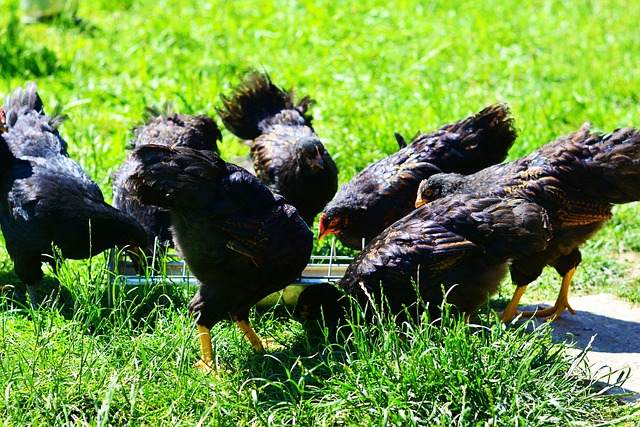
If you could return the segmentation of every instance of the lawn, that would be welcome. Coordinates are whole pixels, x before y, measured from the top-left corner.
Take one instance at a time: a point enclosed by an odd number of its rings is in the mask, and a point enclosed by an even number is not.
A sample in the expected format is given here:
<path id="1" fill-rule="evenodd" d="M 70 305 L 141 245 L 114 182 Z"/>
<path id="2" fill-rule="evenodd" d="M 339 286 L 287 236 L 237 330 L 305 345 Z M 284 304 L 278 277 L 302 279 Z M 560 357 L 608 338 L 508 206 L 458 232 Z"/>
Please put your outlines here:
<path id="1" fill-rule="evenodd" d="M 0 0 L 0 95 L 34 80 L 49 112 L 59 107 L 70 118 L 60 127 L 71 153 L 111 199 L 110 177 L 125 157 L 133 126 L 141 123 L 145 106 L 171 102 L 177 112 L 214 114 L 222 93 L 228 94 L 251 66 L 268 72 L 275 83 L 314 98 L 314 127 L 339 166 L 341 183 L 372 162 L 397 150 L 393 131 L 409 137 L 459 119 L 498 101 L 510 104 L 520 135 L 508 158 L 515 159 L 589 121 L 601 131 L 640 123 L 640 33 L 637 29 L 640 5 L 637 1 L 417 1 L 281 1 L 203 2 L 128 0 L 80 2 L 76 20 L 67 15 L 48 23 L 22 24 L 18 1 Z M 473 426 L 640 425 L 640 405 L 622 405 L 592 385 L 605 380 L 589 370 L 582 357 L 570 356 L 564 345 L 552 344 L 548 329 L 525 335 L 522 328 L 505 328 L 490 314 L 481 314 L 469 326 L 453 320 L 437 330 L 425 322 L 411 325 L 402 341 L 392 320 L 381 314 L 379 323 L 365 326 L 356 307 L 349 327 L 337 331 L 297 321 L 287 309 L 255 310 L 252 321 L 259 334 L 275 339 L 283 348 L 265 355 L 255 355 L 236 327 L 227 322 L 212 329 L 220 369 L 213 375 L 205 375 L 191 367 L 199 355 L 199 342 L 185 303 L 191 298 L 179 289 L 154 287 L 135 297 L 120 291 L 112 307 L 105 304 L 110 275 L 103 255 L 88 261 L 64 263 L 60 273 L 66 305 L 60 309 L 24 310 L 6 294 L 0 294 L 0 425 L 168 425 L 412 425 Z M 573 294 L 610 292 L 635 303 L 640 303 L 640 205 L 616 206 L 613 219 L 583 249 L 583 262 L 574 279 Z M 553 299 L 560 285 L 556 273 L 548 270 L 528 291 L 523 302 Z M 221 156 L 229 159 L 247 154 L 247 147 L 225 130 Z M 4 245 L 0 245 L 0 284 L 18 283 Z M 514 288 L 506 281 L 490 307 L 503 307 Z"/>

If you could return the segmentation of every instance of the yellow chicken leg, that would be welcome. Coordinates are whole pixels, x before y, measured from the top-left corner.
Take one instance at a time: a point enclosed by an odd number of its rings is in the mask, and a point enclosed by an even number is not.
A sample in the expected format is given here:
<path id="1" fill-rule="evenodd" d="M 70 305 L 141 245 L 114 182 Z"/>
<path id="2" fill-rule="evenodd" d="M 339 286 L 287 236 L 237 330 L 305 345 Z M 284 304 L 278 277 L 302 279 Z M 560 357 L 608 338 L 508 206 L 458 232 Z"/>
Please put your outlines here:
<path id="1" fill-rule="evenodd" d="M 569 288 L 574 274 L 576 270 L 576 267 L 574 267 L 566 273 L 563 277 L 561 288 L 554 306 L 549 308 L 536 311 L 525 312 L 521 313 L 526 316 L 534 315 L 537 317 L 545 317 L 545 320 L 550 321 L 558 317 L 566 310 L 567 308 L 572 315 L 576 314 L 575 310 L 569 305 L 568 298 Z"/>
<path id="2" fill-rule="evenodd" d="M 508 323 L 512 321 L 516 316 L 520 314 L 517 309 L 519 302 L 527 287 L 527 285 L 523 286 L 517 286 L 512 298 L 505 309 L 502 313 L 498 315 L 504 323 Z"/>
<path id="3" fill-rule="evenodd" d="M 235 322 L 242 331 L 245 337 L 249 342 L 257 353 L 264 353 L 265 349 L 265 346 L 260 338 L 253 329 L 247 320 L 241 320 L 235 315 L 234 320 Z"/>
<path id="4" fill-rule="evenodd" d="M 198 369 L 206 373 L 210 372 L 213 368 L 213 352 L 211 340 L 210 329 L 205 327 L 201 325 L 197 325 L 201 345 L 202 359 L 195 364 L 194 366 Z"/>
<path id="5" fill-rule="evenodd" d="M 242 331 L 245 337 L 249 342 L 256 352 L 260 353 L 264 353 L 266 348 L 267 349 L 273 350 L 279 347 L 269 340 L 265 341 L 261 340 L 249 323 L 247 319 L 240 320 L 238 316 L 234 316 L 234 321 Z"/>

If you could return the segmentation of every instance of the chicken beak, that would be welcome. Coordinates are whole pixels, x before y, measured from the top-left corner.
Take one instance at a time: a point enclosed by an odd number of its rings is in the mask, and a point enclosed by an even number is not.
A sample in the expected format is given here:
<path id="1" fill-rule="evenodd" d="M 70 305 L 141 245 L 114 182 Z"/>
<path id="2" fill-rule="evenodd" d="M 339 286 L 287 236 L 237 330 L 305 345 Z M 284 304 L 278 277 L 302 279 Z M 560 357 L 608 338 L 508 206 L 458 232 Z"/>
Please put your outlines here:
<path id="1" fill-rule="evenodd" d="M 330 230 L 324 229 L 319 230 L 318 241 L 322 241 L 328 234 L 331 234 Z"/>
<path id="2" fill-rule="evenodd" d="M 427 201 L 423 199 L 421 194 L 418 194 L 415 203 L 415 208 L 418 208 L 426 204 L 427 202 Z"/>
<path id="3" fill-rule="evenodd" d="M 326 218 L 326 214 L 322 213 L 319 219 L 319 230 L 318 241 L 321 241 L 326 235 L 330 234 L 331 230 L 327 228 L 326 228 L 325 224 Z"/>

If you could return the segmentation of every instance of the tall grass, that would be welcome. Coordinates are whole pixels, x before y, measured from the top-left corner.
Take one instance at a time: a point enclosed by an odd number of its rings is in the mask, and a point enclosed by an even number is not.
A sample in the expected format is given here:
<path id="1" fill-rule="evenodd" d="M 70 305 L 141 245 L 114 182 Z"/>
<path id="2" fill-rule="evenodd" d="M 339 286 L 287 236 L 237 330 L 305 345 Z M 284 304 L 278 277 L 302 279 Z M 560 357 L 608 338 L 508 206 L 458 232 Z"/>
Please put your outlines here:
<path id="1" fill-rule="evenodd" d="M 374 324 L 366 324 L 356 305 L 346 325 L 334 330 L 313 324 L 302 325 L 291 320 L 288 313 L 275 309 L 253 315 L 259 332 L 273 335 L 286 349 L 262 356 L 254 354 L 239 332 L 226 323 L 213 329 L 219 368 L 213 375 L 205 375 L 191 367 L 198 355 L 190 318 L 170 304 L 149 311 L 141 325 L 130 301 L 120 299 L 106 316 L 102 310 L 102 296 L 96 292 L 66 320 L 49 307 L 30 313 L 31 321 L 8 315 L 0 317 L 2 384 L 6 384 L 0 403 L 5 425 L 49 425 L 76 424 L 101 425 L 284 425 L 523 425 L 532 426 L 593 424 L 625 414 L 613 399 L 592 387 L 594 381 L 582 354 L 569 357 L 563 346 L 552 343 L 548 326 L 525 334 L 526 325 L 513 329 L 494 321 L 471 325 L 447 316 L 441 327 L 431 326 L 427 319 L 398 328 L 393 320 L 382 314 Z"/>

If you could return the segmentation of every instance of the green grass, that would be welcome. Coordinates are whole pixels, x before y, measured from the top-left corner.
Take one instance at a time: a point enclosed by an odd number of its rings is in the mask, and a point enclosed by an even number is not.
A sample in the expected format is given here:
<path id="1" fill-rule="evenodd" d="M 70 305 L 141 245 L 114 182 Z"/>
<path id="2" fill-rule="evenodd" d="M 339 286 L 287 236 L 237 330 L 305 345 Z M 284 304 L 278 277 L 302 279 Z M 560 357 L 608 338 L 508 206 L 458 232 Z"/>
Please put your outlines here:
<path id="1" fill-rule="evenodd" d="M 70 119 L 60 127 L 72 154 L 110 197 L 110 176 L 124 158 L 132 127 L 140 123 L 145 106 L 172 102 L 178 112 L 214 114 L 221 93 L 228 93 L 250 66 L 268 71 L 277 84 L 316 98 L 314 127 L 336 160 L 342 183 L 367 164 L 395 150 L 394 130 L 408 137 L 469 115 L 494 102 L 508 102 L 518 125 L 519 138 L 509 157 L 516 158 L 590 120 L 602 131 L 640 123 L 640 38 L 636 29 L 640 8 L 636 1 L 395 1 L 285 1 L 201 2 L 130 0 L 80 2 L 79 23 L 68 17 L 43 24 L 23 25 L 16 0 L 0 2 L 0 96 L 30 80 L 36 81 L 47 108 L 61 107 Z M 312 325 L 301 325 L 282 309 L 253 315 L 258 333 L 275 338 L 285 349 L 265 356 L 255 355 L 235 327 L 222 323 L 213 330 L 222 369 L 218 376 L 204 376 L 190 366 L 198 358 L 198 340 L 181 291 L 163 288 L 150 290 L 131 303 L 120 295 L 111 309 L 104 303 L 109 279 L 104 256 L 89 262 L 67 262 L 61 273 L 64 294 L 71 302 L 60 311 L 47 309 L 34 313 L 19 309 L 3 295 L 0 317 L 0 424 L 9 425 L 316 425 L 596 425 L 600 423 L 639 425 L 638 405 L 618 407 L 613 399 L 594 392 L 583 363 L 552 343 L 546 329 L 530 336 L 483 318 L 480 329 L 453 323 L 439 330 L 424 324 L 413 325 L 407 344 L 399 340 L 392 322 L 354 327 L 352 335 L 336 342 L 333 334 Z M 611 292 L 636 303 L 640 302 L 638 259 L 640 235 L 638 204 L 616 207 L 614 219 L 584 247 L 583 262 L 574 279 L 574 294 Z M 559 277 L 549 270 L 527 291 L 524 302 L 555 298 Z M 247 148 L 225 130 L 221 153 L 227 158 L 246 154 Z M 0 276 L 4 283 L 17 283 L 6 250 L 0 245 Z M 514 288 L 506 283 L 499 298 L 509 296 Z"/>
<path id="2" fill-rule="evenodd" d="M 213 336 L 218 356 L 218 375 L 204 375 L 191 367 L 198 354 L 190 320 L 171 305 L 148 312 L 142 325 L 132 321 L 131 305 L 122 300 L 107 315 L 89 307 L 100 306 L 99 295 L 95 294 L 67 320 L 48 308 L 32 314 L 31 321 L 11 315 L 0 318 L 2 381 L 6 385 L 0 403 L 5 425 L 49 425 L 76 424 L 101 425 L 270 425 L 525 425 L 532 426 L 577 425 L 623 417 L 627 408 L 617 406 L 614 399 L 591 387 L 598 378 L 592 378 L 583 356 L 567 356 L 563 346 L 552 344 L 548 327 L 529 335 L 523 328 L 507 329 L 494 321 L 482 326 L 447 320 L 441 329 L 422 323 L 407 326 L 403 341 L 392 320 L 382 317 L 380 322 L 364 327 L 360 313 L 355 309 L 353 323 L 333 335 L 326 329 L 308 325 L 304 328 L 277 309 L 255 314 L 253 322 L 285 346 L 285 350 L 261 356 L 254 354 L 237 330 L 226 325 L 215 326 Z"/>

